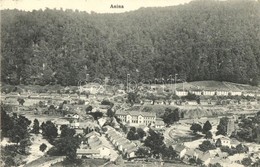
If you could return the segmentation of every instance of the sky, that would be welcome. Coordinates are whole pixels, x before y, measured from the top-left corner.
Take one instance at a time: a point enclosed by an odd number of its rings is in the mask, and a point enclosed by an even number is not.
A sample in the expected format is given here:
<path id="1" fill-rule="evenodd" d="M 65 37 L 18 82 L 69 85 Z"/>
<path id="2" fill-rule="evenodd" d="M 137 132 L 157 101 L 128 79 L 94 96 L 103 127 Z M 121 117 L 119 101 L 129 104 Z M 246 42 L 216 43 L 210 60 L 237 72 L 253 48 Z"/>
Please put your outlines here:
<path id="1" fill-rule="evenodd" d="M 142 7 L 158 7 L 171 6 L 188 3 L 192 0 L 0 0 L 1 8 L 2 9 L 18 9 L 22 10 L 29 11 L 48 8 L 52 9 L 56 8 L 57 9 L 63 8 L 61 9 L 73 9 L 73 10 L 77 9 L 80 11 L 85 11 L 89 12 L 93 11 L 97 13 L 119 13 L 123 12 L 136 10 Z M 125 7 L 123 8 L 111 8 L 110 9 L 111 5 L 122 5 Z"/>

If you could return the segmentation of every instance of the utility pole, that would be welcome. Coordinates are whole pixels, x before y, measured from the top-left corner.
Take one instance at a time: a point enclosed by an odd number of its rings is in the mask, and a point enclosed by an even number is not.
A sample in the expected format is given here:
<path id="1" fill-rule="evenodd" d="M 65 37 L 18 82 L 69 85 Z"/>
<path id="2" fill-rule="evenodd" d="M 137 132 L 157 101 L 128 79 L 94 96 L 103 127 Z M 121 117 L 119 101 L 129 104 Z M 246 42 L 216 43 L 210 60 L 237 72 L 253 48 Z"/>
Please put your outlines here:
<path id="1" fill-rule="evenodd" d="M 175 83 L 175 94 L 176 92 L 176 85 L 177 75 L 179 74 L 175 74 L 175 81 L 174 79 Z"/>
<path id="2" fill-rule="evenodd" d="M 127 92 L 129 92 L 129 78 L 130 74 L 127 74 Z"/>

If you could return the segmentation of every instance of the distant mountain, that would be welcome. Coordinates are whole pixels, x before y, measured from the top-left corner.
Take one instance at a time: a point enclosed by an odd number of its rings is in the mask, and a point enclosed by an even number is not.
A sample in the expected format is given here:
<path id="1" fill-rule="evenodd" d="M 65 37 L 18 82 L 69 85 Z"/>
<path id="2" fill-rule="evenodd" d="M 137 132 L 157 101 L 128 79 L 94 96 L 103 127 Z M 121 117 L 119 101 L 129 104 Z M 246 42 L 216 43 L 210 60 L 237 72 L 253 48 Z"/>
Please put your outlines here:
<path id="1" fill-rule="evenodd" d="M 130 74 L 131 80 L 150 80 L 156 78 L 168 79 L 178 72 L 178 78 L 186 81 L 209 80 L 226 81 L 256 85 L 260 76 L 260 3 L 256 1 L 229 1 L 197 0 L 185 5 L 159 8 L 143 8 L 136 11 L 118 14 L 98 14 L 92 13 L 55 10 L 34 11 L 29 12 L 14 10 L 1 10 L 1 78 L 3 82 L 14 84 L 36 84 L 45 85 L 51 83 L 55 83 L 63 85 L 77 85 L 79 80 L 99 78 L 103 79 L 107 76 L 113 79 L 126 80 L 127 74 Z"/>

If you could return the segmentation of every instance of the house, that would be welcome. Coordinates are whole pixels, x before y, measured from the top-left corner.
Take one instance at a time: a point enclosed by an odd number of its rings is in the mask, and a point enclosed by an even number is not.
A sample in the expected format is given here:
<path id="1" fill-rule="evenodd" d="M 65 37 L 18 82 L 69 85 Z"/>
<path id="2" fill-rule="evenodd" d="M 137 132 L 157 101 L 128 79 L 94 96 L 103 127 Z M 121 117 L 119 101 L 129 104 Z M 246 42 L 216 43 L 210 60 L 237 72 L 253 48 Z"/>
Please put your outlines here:
<path id="1" fill-rule="evenodd" d="M 232 96 L 241 96 L 242 94 L 242 92 L 240 91 L 231 91 L 230 94 Z"/>
<path id="2" fill-rule="evenodd" d="M 180 91 L 182 90 L 176 90 L 176 92 L 175 92 L 177 96 L 182 97 L 183 96 L 187 96 L 188 95 L 188 91 L 182 91 L 184 90 Z"/>
<path id="3" fill-rule="evenodd" d="M 154 113 L 149 112 L 133 111 L 117 111 L 115 115 L 122 120 L 123 123 L 126 123 L 130 125 L 131 126 L 148 125 L 151 123 L 154 123 L 156 119 L 156 114 Z"/>
<path id="4" fill-rule="evenodd" d="M 194 94 L 198 96 L 199 96 L 203 95 L 203 91 L 199 89 L 191 89 L 189 92 L 189 93 Z"/>
<path id="5" fill-rule="evenodd" d="M 244 96 L 255 97 L 256 93 L 252 92 L 247 92 L 243 93 Z"/>
<path id="6" fill-rule="evenodd" d="M 204 165 L 208 165 L 209 164 L 211 159 L 210 154 L 211 153 L 205 152 L 206 153 L 201 152 L 199 153 L 198 151 L 198 155 L 197 159 L 200 159 L 203 163 Z"/>
<path id="7" fill-rule="evenodd" d="M 101 127 L 106 123 L 106 119 L 104 118 L 100 118 L 98 119 L 98 123 Z"/>
<path id="8" fill-rule="evenodd" d="M 215 95 L 215 91 L 209 90 L 203 90 L 203 95 L 206 96 L 214 96 Z"/>
<path id="9" fill-rule="evenodd" d="M 156 118 L 156 120 L 154 124 L 155 124 L 155 128 L 160 129 L 161 129 L 165 127 L 165 125 L 164 121 L 160 118 Z"/>
<path id="10" fill-rule="evenodd" d="M 97 131 L 93 131 L 85 135 L 86 138 L 91 138 L 89 137 L 95 136 L 100 137 L 101 136 L 100 133 L 95 132 Z"/>
<path id="11" fill-rule="evenodd" d="M 185 153 L 183 160 L 184 162 L 189 163 L 189 160 L 192 158 L 196 159 L 195 154 L 195 153 L 194 149 L 187 149 L 187 151 Z"/>
<path id="12" fill-rule="evenodd" d="M 91 149 L 77 149 L 77 153 L 76 151 L 77 157 L 82 158 L 83 157 L 94 158 L 99 157 L 100 153 L 100 151 L 99 150 Z"/>
<path id="13" fill-rule="evenodd" d="M 221 135 L 217 135 L 219 136 L 212 137 L 214 138 L 212 139 L 215 144 L 219 138 L 220 142 L 221 140 L 221 145 L 224 146 L 226 146 L 231 147 L 231 143 L 229 138 L 225 136 Z"/>
<path id="14" fill-rule="evenodd" d="M 124 137 L 118 132 L 113 128 L 111 127 L 112 128 L 106 126 L 106 129 L 109 129 L 106 131 L 106 135 L 109 141 L 120 151 L 129 158 L 135 156 L 135 152 L 137 151 L 137 146 L 129 140 Z"/>
<path id="15" fill-rule="evenodd" d="M 187 152 L 188 149 L 183 145 L 182 144 L 178 144 L 174 146 L 172 146 L 173 148 L 179 156 L 179 158 L 183 158 L 184 157 L 186 152 Z"/>
<path id="16" fill-rule="evenodd" d="M 217 90 L 216 93 L 217 96 L 228 96 L 229 95 L 229 91 L 225 90 Z"/>

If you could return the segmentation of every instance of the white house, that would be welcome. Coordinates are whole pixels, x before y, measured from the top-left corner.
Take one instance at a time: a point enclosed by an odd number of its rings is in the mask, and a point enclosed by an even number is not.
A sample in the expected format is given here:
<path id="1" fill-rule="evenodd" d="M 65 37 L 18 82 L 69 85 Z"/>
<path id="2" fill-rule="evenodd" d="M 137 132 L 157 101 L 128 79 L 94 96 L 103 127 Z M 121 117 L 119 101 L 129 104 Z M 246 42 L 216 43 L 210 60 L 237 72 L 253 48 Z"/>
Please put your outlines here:
<path id="1" fill-rule="evenodd" d="M 231 146 L 231 142 L 229 138 L 225 136 L 221 135 L 217 135 L 219 136 L 212 137 L 214 138 L 212 139 L 215 144 L 218 139 L 221 141 L 221 145 L 224 146 L 232 147 Z"/>
<path id="2" fill-rule="evenodd" d="M 173 149 L 177 152 L 178 155 L 179 153 L 179 158 L 183 158 L 184 157 L 186 152 L 187 152 L 188 148 L 187 149 L 184 145 L 180 144 L 178 144 L 173 146 L 172 145 Z"/>
<path id="3" fill-rule="evenodd" d="M 176 90 L 176 92 L 175 92 L 177 96 L 182 97 L 183 96 L 187 96 L 188 95 L 188 91 L 180 91 Z"/>
<path id="4" fill-rule="evenodd" d="M 214 96 L 215 95 L 215 91 L 207 90 L 203 90 L 203 95 L 206 96 Z"/>

